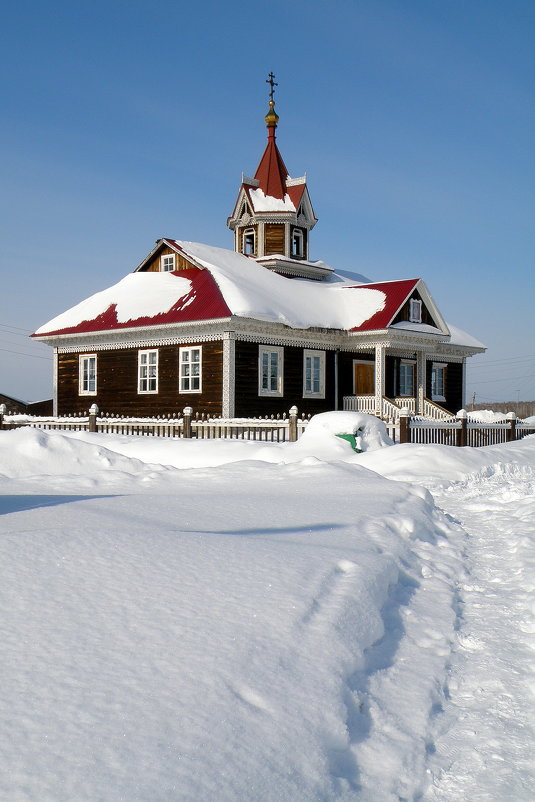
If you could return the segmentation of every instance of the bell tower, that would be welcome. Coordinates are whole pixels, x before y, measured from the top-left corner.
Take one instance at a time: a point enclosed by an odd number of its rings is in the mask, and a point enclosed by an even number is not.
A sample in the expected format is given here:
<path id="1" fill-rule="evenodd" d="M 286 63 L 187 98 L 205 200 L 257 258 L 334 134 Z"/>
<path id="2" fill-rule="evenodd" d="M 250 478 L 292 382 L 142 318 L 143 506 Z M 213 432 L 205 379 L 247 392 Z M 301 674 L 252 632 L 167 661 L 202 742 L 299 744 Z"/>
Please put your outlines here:
<path id="1" fill-rule="evenodd" d="M 267 144 L 253 178 L 242 175 L 242 180 L 236 203 L 232 215 L 228 218 L 227 225 L 234 233 L 234 250 L 251 257 L 267 268 L 286 275 L 321 279 L 332 271 L 321 263 L 310 263 L 309 258 L 309 233 L 317 222 L 306 184 L 306 175 L 299 178 L 290 177 L 276 142 L 276 133 L 279 117 L 275 110 L 274 91 L 277 84 L 271 71 L 266 82 L 270 85 L 268 111 L 264 119 L 267 127 Z"/>

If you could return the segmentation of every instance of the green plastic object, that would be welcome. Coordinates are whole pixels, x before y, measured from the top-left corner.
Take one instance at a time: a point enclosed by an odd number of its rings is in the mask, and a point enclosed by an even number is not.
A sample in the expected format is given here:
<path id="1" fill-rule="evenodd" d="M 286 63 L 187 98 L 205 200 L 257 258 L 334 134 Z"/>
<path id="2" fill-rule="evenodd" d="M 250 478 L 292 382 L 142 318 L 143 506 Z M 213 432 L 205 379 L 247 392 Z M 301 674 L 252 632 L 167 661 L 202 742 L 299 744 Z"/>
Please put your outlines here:
<path id="1" fill-rule="evenodd" d="M 357 434 L 337 434 L 336 436 L 349 442 L 351 446 L 356 453 L 362 453 L 361 449 L 357 448 Z"/>

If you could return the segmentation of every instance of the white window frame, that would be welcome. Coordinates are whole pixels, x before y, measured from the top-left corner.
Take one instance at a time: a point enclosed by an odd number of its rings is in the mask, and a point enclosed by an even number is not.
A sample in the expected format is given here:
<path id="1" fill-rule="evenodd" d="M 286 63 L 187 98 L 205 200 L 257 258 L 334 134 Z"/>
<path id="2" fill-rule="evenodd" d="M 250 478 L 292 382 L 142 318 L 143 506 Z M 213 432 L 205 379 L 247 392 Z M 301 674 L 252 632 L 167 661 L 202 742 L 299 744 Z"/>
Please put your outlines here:
<path id="1" fill-rule="evenodd" d="M 138 351 L 138 394 L 158 394 L 158 368 L 159 356 L 158 349 L 144 349 Z M 144 368 L 150 368 L 154 367 L 154 375 L 150 375 L 150 370 L 145 372 Z M 151 364 L 150 357 L 151 354 L 155 354 L 155 360 Z M 151 380 L 154 380 L 154 388 L 150 387 Z M 146 381 L 146 387 L 142 386 Z"/>
<path id="2" fill-rule="evenodd" d="M 400 363 L 399 370 L 399 397 L 415 397 L 416 375 L 416 360 L 402 359 Z M 402 367 L 404 367 L 409 365 L 412 369 L 412 392 L 402 392 Z"/>
<path id="3" fill-rule="evenodd" d="M 325 374 L 326 356 L 325 351 L 313 350 L 303 350 L 303 398 L 325 398 Z M 314 385 L 313 360 L 319 360 L 318 365 L 318 373 L 317 378 L 318 382 L 318 390 L 314 390 Z M 307 373 L 307 360 L 310 360 L 311 365 L 310 376 L 310 382 Z"/>
<path id="4" fill-rule="evenodd" d="M 179 347 L 179 393 L 183 394 L 202 393 L 202 346 Z M 199 364 L 199 388 L 191 388 L 191 381 L 198 377 L 191 374 L 187 369 L 194 365 Z M 199 357 L 198 361 L 191 361 L 192 352 L 198 352 Z"/>
<path id="5" fill-rule="evenodd" d="M 294 228 L 292 231 L 291 250 L 291 256 L 294 258 L 304 258 L 304 234 L 302 229 L 298 228 Z M 294 247 L 294 243 L 297 244 L 298 247 Z"/>
<path id="6" fill-rule="evenodd" d="M 431 370 L 431 400 L 445 402 L 446 398 L 445 394 L 446 390 L 447 372 L 447 363 L 443 363 L 433 362 Z M 442 393 L 437 393 L 436 376 L 437 371 L 440 371 L 442 375 L 441 384 Z"/>
<path id="7" fill-rule="evenodd" d="M 284 353 L 284 348 L 276 346 L 267 346 L 259 345 L 258 370 L 258 392 L 259 396 L 279 397 L 283 396 Z M 267 362 L 268 374 L 267 372 L 268 385 L 270 384 L 271 362 L 270 355 L 277 355 L 277 365 L 276 388 L 270 387 L 264 389 L 264 368 L 265 364 L 264 355 L 267 355 Z"/>
<path id="8" fill-rule="evenodd" d="M 243 255 L 256 255 L 256 233 L 254 228 L 250 228 L 245 229 L 243 233 Z M 248 250 L 246 247 L 246 239 L 248 236 L 252 236 L 252 250 Z"/>
<path id="9" fill-rule="evenodd" d="M 161 272 L 171 272 L 175 270 L 176 256 L 175 254 L 162 254 L 160 258 L 160 268 Z"/>
<path id="10" fill-rule="evenodd" d="M 97 396 L 97 353 L 91 353 L 89 354 L 83 354 L 79 355 L 79 395 L 84 396 Z M 91 381 L 90 364 L 92 360 L 94 363 L 94 387 L 92 390 L 90 385 Z"/>
<path id="11" fill-rule="evenodd" d="M 418 299 L 411 298 L 409 304 L 410 304 L 409 311 L 409 322 L 422 323 L 422 301 Z"/>

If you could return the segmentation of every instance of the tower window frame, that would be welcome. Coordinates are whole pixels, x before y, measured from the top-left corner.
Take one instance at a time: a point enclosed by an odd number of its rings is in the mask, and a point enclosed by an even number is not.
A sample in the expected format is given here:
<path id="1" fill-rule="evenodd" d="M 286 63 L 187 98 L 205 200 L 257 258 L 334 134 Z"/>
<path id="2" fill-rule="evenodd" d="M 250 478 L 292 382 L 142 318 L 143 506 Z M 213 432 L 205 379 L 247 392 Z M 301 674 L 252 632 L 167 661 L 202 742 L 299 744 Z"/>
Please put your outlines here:
<path id="1" fill-rule="evenodd" d="M 304 231 L 300 228 L 295 228 L 292 230 L 291 243 L 291 254 L 292 258 L 304 258 Z"/>
<path id="2" fill-rule="evenodd" d="M 244 255 L 249 255 L 254 256 L 256 253 L 256 233 L 254 228 L 248 228 L 243 231 L 243 246 L 242 250 Z"/>

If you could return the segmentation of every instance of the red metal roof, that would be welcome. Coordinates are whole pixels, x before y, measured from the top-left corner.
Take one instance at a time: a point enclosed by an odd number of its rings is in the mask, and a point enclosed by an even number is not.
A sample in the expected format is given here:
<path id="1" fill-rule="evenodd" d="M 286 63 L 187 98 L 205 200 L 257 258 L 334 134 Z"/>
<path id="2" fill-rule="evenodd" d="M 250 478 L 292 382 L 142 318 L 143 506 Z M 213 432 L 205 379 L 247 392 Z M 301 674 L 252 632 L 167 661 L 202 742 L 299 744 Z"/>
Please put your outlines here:
<path id="1" fill-rule="evenodd" d="M 276 143 L 275 132 L 274 127 L 268 127 L 268 142 L 255 174 L 254 178 L 260 182 L 259 186 L 266 196 L 283 199 L 286 191 L 285 185 L 288 176 L 288 172 Z"/>
<path id="2" fill-rule="evenodd" d="M 191 287 L 187 294 L 178 297 L 173 307 L 166 312 L 158 314 L 152 317 L 144 317 L 123 322 L 117 321 L 116 304 L 111 304 L 107 310 L 92 320 L 85 320 L 75 326 L 53 331 L 31 335 L 36 338 L 62 334 L 72 334 L 124 329 L 135 327 L 141 327 L 224 318 L 231 316 L 231 312 L 210 272 L 206 270 L 192 269 L 191 270 L 175 271 L 171 275 L 188 279 L 191 283 Z"/>
<path id="3" fill-rule="evenodd" d="M 419 281 L 419 279 L 372 283 L 358 286 L 367 289 L 375 289 L 385 293 L 386 298 L 384 308 L 373 315 L 359 326 L 349 330 L 352 331 L 368 331 L 385 329 L 390 325 L 399 310 L 408 298 Z M 343 291 L 350 291 L 354 288 L 348 287 Z"/>

